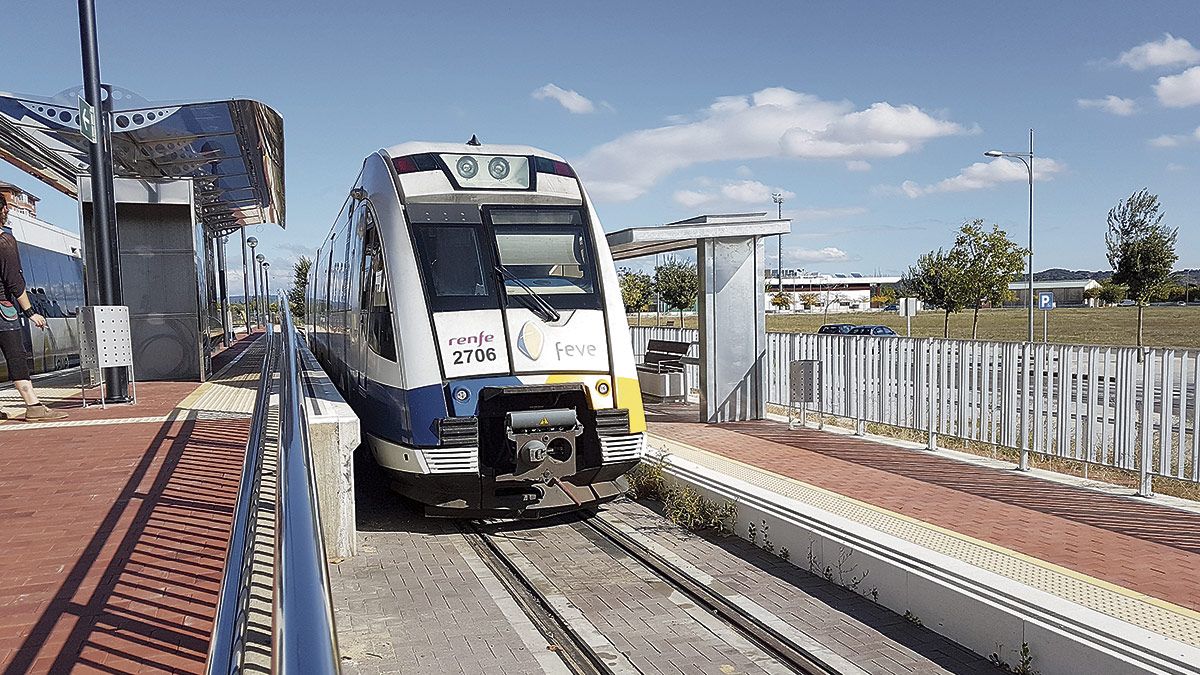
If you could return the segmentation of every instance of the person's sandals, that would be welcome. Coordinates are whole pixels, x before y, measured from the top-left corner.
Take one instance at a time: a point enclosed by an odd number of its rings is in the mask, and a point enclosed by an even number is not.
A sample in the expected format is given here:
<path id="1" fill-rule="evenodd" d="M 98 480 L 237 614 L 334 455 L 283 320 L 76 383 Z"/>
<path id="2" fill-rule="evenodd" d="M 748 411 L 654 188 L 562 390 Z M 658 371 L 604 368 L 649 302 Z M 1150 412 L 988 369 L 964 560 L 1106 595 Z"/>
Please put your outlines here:
<path id="1" fill-rule="evenodd" d="M 26 413 L 24 418 L 26 422 L 42 422 L 52 420 L 62 419 L 68 417 L 67 413 L 47 408 L 44 404 L 38 404 L 27 406 Z"/>

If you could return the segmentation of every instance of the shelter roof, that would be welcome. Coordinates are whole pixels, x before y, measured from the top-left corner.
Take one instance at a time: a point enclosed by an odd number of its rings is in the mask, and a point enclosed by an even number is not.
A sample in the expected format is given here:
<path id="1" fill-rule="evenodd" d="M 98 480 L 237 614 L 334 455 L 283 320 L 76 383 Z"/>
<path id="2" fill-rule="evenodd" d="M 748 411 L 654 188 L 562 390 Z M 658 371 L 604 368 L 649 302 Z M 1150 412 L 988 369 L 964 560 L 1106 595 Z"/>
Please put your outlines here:
<path id="1" fill-rule="evenodd" d="M 214 229 L 227 229 L 262 223 L 285 224 L 283 134 L 281 115 L 265 104 L 248 99 L 154 105 L 117 89 L 112 116 L 114 176 L 130 178 L 193 178 L 202 223 Z M 19 96 L 0 92 L 0 156 L 68 196 L 78 198 L 77 178 L 90 172 L 89 144 L 79 131 L 78 90 L 69 90 L 49 99 Z"/>

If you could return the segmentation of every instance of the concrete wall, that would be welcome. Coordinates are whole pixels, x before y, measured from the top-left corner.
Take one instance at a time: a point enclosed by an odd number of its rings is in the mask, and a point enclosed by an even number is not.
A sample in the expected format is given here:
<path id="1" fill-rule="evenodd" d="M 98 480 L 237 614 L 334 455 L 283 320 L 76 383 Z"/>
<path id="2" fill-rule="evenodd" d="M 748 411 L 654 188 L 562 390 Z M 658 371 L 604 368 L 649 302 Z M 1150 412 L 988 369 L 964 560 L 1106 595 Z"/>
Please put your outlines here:
<path id="1" fill-rule="evenodd" d="M 310 443 L 313 455 L 319 502 L 319 511 L 327 557 L 347 557 L 356 553 L 356 519 L 353 462 L 354 451 L 360 443 L 360 422 L 302 340 L 298 342 L 302 360 L 301 365 Z"/>

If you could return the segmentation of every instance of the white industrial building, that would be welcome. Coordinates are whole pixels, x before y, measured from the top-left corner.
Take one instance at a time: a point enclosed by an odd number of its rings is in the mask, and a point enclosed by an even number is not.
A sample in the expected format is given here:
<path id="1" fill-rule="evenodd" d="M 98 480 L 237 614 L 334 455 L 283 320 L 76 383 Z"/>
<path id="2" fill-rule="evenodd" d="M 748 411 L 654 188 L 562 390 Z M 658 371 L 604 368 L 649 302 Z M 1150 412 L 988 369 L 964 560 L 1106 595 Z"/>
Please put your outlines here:
<path id="1" fill-rule="evenodd" d="M 901 276 L 866 275 L 855 273 L 843 273 L 829 274 L 809 271 L 784 269 L 782 273 L 782 290 L 792 297 L 792 311 L 824 311 L 827 305 L 830 312 L 865 310 L 871 308 L 871 298 L 878 295 L 881 287 L 898 284 Z M 779 270 L 768 270 L 764 289 L 768 299 L 780 290 Z M 806 298 L 817 302 L 806 303 Z"/>

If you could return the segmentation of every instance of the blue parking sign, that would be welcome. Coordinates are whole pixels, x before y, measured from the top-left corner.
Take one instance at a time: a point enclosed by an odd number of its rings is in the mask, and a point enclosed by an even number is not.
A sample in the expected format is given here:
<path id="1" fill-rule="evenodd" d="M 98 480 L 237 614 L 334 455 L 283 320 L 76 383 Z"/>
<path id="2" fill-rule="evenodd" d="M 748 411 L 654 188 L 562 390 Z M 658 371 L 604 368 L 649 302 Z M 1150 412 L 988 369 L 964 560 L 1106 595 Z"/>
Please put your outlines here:
<path id="1" fill-rule="evenodd" d="M 1039 301 L 1038 305 L 1040 310 L 1047 310 L 1055 308 L 1054 294 L 1051 292 L 1039 292 Z"/>

